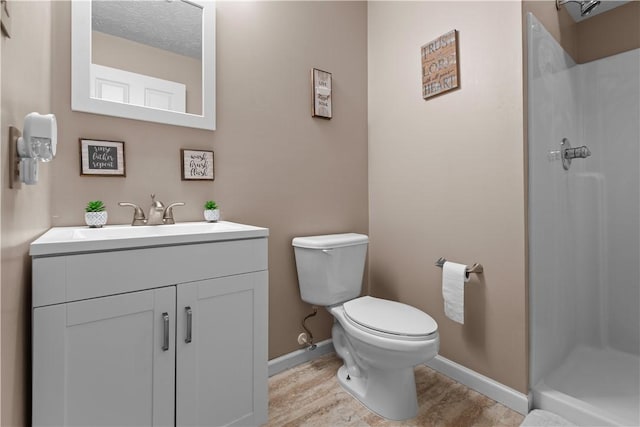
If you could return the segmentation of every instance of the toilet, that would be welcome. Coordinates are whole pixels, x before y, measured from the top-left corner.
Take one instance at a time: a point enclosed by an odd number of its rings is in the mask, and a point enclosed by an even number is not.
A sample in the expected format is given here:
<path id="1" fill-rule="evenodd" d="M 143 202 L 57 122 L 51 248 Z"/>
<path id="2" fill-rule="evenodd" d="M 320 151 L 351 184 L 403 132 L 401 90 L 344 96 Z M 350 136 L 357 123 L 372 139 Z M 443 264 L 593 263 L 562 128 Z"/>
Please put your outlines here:
<path id="1" fill-rule="evenodd" d="M 292 244 L 294 248 L 300 291 L 302 300 L 312 305 L 323 306 L 335 317 L 332 332 L 333 344 L 338 355 L 344 362 L 337 372 L 338 381 L 343 388 L 373 412 L 392 420 L 403 420 L 416 417 L 418 409 L 414 367 L 436 357 L 439 347 L 438 324 L 429 315 L 414 307 L 401 303 L 369 296 L 360 296 L 368 242 L 368 236 L 360 234 L 347 233 L 293 238 Z"/>

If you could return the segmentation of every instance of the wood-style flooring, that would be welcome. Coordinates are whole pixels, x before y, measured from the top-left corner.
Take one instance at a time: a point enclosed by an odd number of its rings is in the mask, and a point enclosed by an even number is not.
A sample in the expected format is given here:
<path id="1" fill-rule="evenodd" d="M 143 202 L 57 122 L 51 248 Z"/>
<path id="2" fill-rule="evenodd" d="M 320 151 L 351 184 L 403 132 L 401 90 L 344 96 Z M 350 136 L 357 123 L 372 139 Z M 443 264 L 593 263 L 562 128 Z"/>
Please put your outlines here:
<path id="1" fill-rule="evenodd" d="M 336 372 L 343 362 L 332 353 L 273 376 L 269 380 L 269 426 L 277 427 L 302 426 L 316 427 L 363 426 L 415 426 L 464 427 L 468 426 L 489 427 L 499 426 L 515 427 L 520 425 L 524 417 L 520 414 L 484 396 L 425 366 L 416 366 L 416 382 L 418 394 L 419 412 L 416 418 L 402 422 L 389 421 L 371 412 L 341 388 L 336 378 Z"/>

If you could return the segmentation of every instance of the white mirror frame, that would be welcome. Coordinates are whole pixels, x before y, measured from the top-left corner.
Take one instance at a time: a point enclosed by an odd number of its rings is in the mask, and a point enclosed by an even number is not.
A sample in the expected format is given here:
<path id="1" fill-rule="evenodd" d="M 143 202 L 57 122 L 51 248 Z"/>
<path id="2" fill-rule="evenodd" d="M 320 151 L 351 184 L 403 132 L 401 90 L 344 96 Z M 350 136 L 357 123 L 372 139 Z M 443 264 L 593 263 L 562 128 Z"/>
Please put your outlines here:
<path id="1" fill-rule="evenodd" d="M 91 0 L 72 0 L 72 68 L 71 72 L 72 86 L 72 95 L 71 106 L 72 110 L 139 120 L 210 130 L 215 130 L 215 1 L 188 0 L 203 8 L 202 75 L 202 108 L 203 114 L 199 115 L 165 110 L 142 106 L 113 102 L 91 97 L 90 92 L 91 38 Z"/>

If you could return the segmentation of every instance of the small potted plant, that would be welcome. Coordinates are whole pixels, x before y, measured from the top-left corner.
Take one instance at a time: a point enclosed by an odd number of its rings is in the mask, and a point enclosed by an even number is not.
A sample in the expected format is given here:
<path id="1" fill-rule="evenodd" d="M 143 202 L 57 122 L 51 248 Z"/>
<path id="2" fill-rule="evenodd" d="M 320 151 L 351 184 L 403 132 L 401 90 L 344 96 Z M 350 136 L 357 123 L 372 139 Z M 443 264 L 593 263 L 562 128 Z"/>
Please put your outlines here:
<path id="1" fill-rule="evenodd" d="M 220 220 L 220 211 L 215 201 L 210 200 L 205 202 L 204 209 L 204 217 L 206 221 L 210 222 L 214 222 Z"/>
<path id="2" fill-rule="evenodd" d="M 92 228 L 99 228 L 106 224 L 107 220 L 107 216 L 106 207 L 103 202 L 98 200 L 88 202 L 88 203 L 85 209 L 85 221 L 88 226 Z"/>

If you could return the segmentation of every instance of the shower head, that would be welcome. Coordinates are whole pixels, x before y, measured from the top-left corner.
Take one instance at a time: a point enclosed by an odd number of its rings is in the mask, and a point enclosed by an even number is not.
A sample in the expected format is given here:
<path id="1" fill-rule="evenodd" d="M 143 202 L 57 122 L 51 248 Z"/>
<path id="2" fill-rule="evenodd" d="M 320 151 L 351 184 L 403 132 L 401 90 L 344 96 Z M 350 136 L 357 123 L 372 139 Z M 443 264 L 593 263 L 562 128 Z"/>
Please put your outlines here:
<path id="1" fill-rule="evenodd" d="M 585 1 L 581 2 L 581 15 L 584 16 L 588 15 L 601 3 L 600 0 L 588 0 L 590 1 Z"/>
<path id="2" fill-rule="evenodd" d="M 590 14 L 601 2 L 600 0 L 556 0 L 556 7 L 559 11 L 561 5 L 562 6 L 568 3 L 576 3 L 580 5 L 581 16 L 586 16 Z"/>

